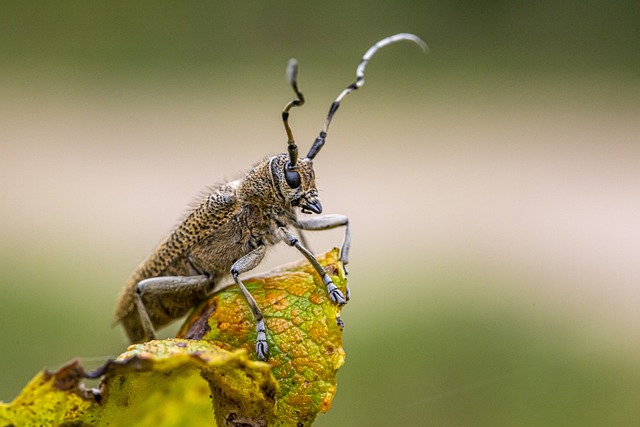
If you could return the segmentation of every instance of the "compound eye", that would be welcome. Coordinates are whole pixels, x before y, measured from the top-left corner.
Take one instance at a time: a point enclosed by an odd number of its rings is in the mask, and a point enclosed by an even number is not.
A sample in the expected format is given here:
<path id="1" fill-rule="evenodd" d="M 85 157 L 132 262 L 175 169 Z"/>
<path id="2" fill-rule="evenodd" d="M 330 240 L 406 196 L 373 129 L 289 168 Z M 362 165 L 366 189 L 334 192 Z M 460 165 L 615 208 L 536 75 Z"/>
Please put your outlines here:
<path id="1" fill-rule="evenodd" d="M 299 174 L 298 172 L 294 170 L 290 170 L 287 163 L 287 165 L 284 170 L 285 174 L 285 179 L 289 187 L 293 189 L 300 187 L 301 183 L 301 179 Z"/>

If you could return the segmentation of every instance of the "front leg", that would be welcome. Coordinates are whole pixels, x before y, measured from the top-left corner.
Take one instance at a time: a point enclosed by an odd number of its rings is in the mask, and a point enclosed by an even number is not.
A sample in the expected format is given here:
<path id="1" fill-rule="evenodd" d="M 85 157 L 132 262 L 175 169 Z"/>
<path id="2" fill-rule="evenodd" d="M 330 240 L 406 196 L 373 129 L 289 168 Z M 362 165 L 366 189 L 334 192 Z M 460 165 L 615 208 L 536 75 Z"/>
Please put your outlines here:
<path id="1" fill-rule="evenodd" d="M 350 230 L 348 216 L 337 214 L 330 214 L 304 219 L 300 219 L 293 225 L 300 230 L 307 230 L 316 231 L 332 229 L 337 227 L 344 226 L 345 228 L 345 236 L 340 253 L 340 260 L 342 261 L 345 273 L 348 274 L 347 265 L 349 261 L 350 239 Z M 346 300 L 348 301 L 350 297 L 350 291 L 347 285 L 346 294 Z"/>
<path id="2" fill-rule="evenodd" d="M 327 289 L 327 291 L 331 300 L 339 305 L 344 305 L 347 301 L 343 293 L 336 287 L 331 279 L 324 269 L 319 263 L 313 254 L 301 244 L 296 236 L 285 228 L 281 227 L 280 229 L 282 233 L 282 240 L 290 246 L 294 247 L 300 251 L 311 264 L 320 276 Z"/>
<path id="3" fill-rule="evenodd" d="M 324 215 L 310 218 L 300 219 L 293 225 L 298 229 L 303 230 L 319 231 L 331 229 L 343 226 L 345 227 L 345 238 L 340 253 L 340 259 L 345 267 L 348 263 L 350 245 L 350 231 L 348 218 L 344 215 L 334 214 Z"/>

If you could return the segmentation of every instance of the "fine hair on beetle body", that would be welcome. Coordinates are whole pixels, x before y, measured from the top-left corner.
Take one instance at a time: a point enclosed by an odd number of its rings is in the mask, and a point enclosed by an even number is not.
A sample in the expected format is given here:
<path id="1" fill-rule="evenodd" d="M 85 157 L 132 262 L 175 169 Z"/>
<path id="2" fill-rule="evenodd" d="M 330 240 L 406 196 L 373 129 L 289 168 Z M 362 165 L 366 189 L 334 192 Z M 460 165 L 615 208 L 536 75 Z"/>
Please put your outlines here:
<path id="1" fill-rule="evenodd" d="M 302 230 L 323 230 L 344 227 L 345 235 L 340 254 L 340 260 L 347 265 L 350 245 L 349 221 L 345 215 L 322 215 L 300 218 L 297 213 L 321 214 L 322 208 L 315 182 L 313 160 L 324 144 L 330 123 L 343 98 L 364 84 L 365 65 L 377 50 L 389 44 L 402 40 L 409 40 L 426 50 L 426 44 L 415 35 L 403 33 L 388 37 L 378 42 L 365 53 L 356 71 L 356 81 L 343 90 L 332 104 L 323 127 L 305 158 L 299 158 L 297 145 L 288 121 L 290 108 L 303 105 L 305 100 L 297 85 L 297 62 L 292 58 L 287 67 L 287 77 L 296 97 L 286 105 L 281 115 L 287 136 L 288 152 L 270 157 L 258 163 L 239 179 L 212 187 L 181 222 L 134 271 L 122 288 L 116 308 L 114 323 L 122 323 L 131 343 L 155 339 L 155 330 L 184 315 L 210 294 L 223 279 L 230 275 L 242 293 L 252 312 L 256 325 L 256 355 L 261 360 L 268 360 L 267 330 L 261 311 L 239 276 L 257 267 L 264 257 L 267 247 L 282 242 L 297 249 L 312 265 L 326 287 L 330 300 L 339 305 L 346 304 L 349 295 L 341 292 L 303 242 Z"/>

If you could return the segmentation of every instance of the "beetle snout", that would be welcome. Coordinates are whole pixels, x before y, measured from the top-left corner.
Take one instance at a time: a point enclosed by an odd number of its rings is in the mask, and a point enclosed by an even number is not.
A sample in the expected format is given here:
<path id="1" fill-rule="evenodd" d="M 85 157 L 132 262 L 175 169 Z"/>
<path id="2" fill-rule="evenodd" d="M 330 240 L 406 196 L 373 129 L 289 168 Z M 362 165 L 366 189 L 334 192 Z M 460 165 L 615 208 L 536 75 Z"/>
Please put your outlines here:
<path id="1" fill-rule="evenodd" d="M 306 200 L 302 205 L 302 211 L 306 213 L 309 213 L 305 211 L 310 211 L 316 214 L 320 214 L 322 211 L 322 206 L 318 198 L 312 198 L 314 199 Z"/>

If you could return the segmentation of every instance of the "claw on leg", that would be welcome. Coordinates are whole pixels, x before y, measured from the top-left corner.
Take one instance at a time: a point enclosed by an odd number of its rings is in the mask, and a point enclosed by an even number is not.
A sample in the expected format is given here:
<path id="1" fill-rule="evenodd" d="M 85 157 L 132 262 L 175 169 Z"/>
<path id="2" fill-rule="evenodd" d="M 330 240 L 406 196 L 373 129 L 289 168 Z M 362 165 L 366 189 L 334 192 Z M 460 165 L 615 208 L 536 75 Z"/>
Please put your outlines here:
<path id="1" fill-rule="evenodd" d="M 325 274 L 323 281 L 327 289 L 330 299 L 335 303 L 341 306 L 347 303 L 347 301 L 344 295 L 333 283 L 329 276 Z"/>
<path id="2" fill-rule="evenodd" d="M 257 334 L 256 343 L 256 351 L 258 358 L 262 361 L 266 361 L 268 358 L 268 346 L 266 338 L 266 330 L 263 318 L 256 322 L 256 330 Z"/>

